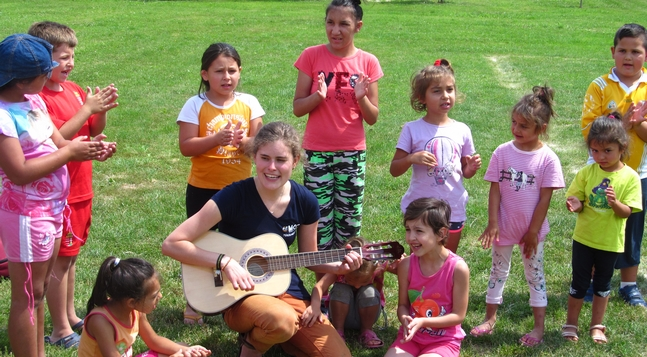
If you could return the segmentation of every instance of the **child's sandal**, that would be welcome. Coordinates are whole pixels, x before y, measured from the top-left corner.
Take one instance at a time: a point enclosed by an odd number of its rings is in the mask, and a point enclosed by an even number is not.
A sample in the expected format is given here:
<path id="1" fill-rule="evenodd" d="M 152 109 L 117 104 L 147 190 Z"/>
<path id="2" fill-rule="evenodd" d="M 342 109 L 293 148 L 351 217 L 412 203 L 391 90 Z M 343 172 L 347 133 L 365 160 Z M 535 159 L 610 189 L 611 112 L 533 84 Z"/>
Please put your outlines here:
<path id="1" fill-rule="evenodd" d="M 595 343 L 600 344 L 605 344 L 608 342 L 607 338 L 605 334 L 606 330 L 606 326 L 600 324 L 596 324 L 598 325 L 591 326 L 589 330 L 590 335 Z M 595 330 L 601 331 L 601 335 L 599 334 L 594 335 Z"/>
<path id="2" fill-rule="evenodd" d="M 562 337 L 572 342 L 577 342 L 579 339 L 577 332 L 578 332 L 578 327 L 574 325 L 567 324 L 563 324 L 561 330 L 562 328 Z"/>
<path id="3" fill-rule="evenodd" d="M 470 336 L 471 335 L 475 337 L 479 337 L 485 335 L 491 335 L 493 332 L 494 326 L 495 328 L 496 321 L 493 323 L 488 322 L 490 321 L 485 321 L 479 325 L 474 327 L 470 332 Z M 485 328 L 481 327 L 485 325 Z"/>

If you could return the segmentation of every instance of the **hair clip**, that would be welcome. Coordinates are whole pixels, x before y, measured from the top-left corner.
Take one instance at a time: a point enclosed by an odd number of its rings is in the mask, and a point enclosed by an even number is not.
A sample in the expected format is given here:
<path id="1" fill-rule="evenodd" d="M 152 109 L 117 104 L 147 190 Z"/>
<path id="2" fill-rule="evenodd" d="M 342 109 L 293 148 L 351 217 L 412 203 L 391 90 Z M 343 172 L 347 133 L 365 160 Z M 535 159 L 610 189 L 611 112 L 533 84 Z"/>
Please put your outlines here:
<path id="1" fill-rule="evenodd" d="M 434 63 L 434 66 L 441 66 L 441 59 L 437 59 Z"/>
<path id="2" fill-rule="evenodd" d="M 115 258 L 115 259 L 112 264 L 112 268 L 113 270 L 116 269 L 120 262 L 120 258 Z"/>

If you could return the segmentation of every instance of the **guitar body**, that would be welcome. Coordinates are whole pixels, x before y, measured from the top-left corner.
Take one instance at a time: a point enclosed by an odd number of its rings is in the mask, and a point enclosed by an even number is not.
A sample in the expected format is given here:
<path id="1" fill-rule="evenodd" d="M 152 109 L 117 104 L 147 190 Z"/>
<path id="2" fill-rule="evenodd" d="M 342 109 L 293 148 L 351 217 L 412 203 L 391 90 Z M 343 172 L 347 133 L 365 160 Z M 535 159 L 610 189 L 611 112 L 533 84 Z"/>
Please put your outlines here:
<path id="1" fill-rule="evenodd" d="M 208 314 L 218 313 L 232 305 L 239 300 L 249 295 L 258 294 L 277 296 L 287 291 L 291 280 L 291 270 L 264 271 L 263 264 L 266 257 L 273 256 L 287 255 L 289 252 L 284 240 L 277 234 L 269 233 L 258 236 L 248 240 L 240 240 L 219 232 L 209 231 L 193 242 L 198 247 L 208 251 L 221 253 L 233 258 L 252 275 L 255 285 L 252 291 L 235 290 L 225 274 L 221 274 L 222 278 L 222 286 L 216 286 L 214 279 L 216 269 L 208 267 L 198 266 L 182 263 L 182 274 L 185 296 L 188 303 L 193 309 Z"/>
<path id="2" fill-rule="evenodd" d="M 271 233 L 263 234 L 248 240 L 239 240 L 222 233 L 210 231 L 194 241 L 195 246 L 208 251 L 221 253 L 233 258 L 251 275 L 255 285 L 252 291 L 235 290 L 225 274 L 217 275 L 214 268 L 205 267 L 182 263 L 182 276 L 185 296 L 188 304 L 196 310 L 208 314 L 219 313 L 244 297 L 254 294 L 277 296 L 288 290 L 291 280 L 291 269 L 313 266 L 342 261 L 351 250 L 359 253 L 364 260 L 385 260 L 400 259 L 405 249 L 397 242 L 376 243 L 345 249 L 338 249 L 290 254 L 283 238 L 276 234 Z"/>

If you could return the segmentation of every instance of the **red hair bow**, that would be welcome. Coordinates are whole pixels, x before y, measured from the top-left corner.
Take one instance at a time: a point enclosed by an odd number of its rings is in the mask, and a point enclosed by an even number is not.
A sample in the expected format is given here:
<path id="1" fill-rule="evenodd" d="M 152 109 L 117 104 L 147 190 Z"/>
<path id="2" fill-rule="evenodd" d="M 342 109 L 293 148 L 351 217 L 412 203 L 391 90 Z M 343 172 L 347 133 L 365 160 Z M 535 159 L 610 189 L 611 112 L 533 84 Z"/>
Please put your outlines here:
<path id="1" fill-rule="evenodd" d="M 440 66 L 441 64 L 441 59 L 437 59 L 434 63 L 434 66 Z"/>

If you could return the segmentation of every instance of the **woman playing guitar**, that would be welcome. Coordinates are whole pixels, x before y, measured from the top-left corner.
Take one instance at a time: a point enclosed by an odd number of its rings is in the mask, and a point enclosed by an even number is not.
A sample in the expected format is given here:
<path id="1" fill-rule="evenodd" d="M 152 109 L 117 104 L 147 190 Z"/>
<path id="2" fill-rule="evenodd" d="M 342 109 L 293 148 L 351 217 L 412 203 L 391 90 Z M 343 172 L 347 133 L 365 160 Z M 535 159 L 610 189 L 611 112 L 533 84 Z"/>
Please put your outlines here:
<path id="1" fill-rule="evenodd" d="M 217 223 L 221 232 L 241 240 L 247 240 L 265 233 L 274 233 L 280 235 L 289 247 L 296 240 L 299 252 L 317 252 L 317 227 L 319 216 L 319 205 L 314 195 L 303 186 L 289 179 L 301 156 L 300 138 L 292 126 L 278 121 L 264 125 L 246 150 L 254 159 L 257 176 L 227 186 L 219 192 L 196 214 L 184 222 L 165 239 L 162 248 L 163 254 L 184 263 L 214 268 L 230 281 L 234 289 L 249 291 L 254 289 L 253 276 L 232 257 L 199 248 L 193 243 Z M 251 295 L 240 300 L 224 311 L 224 320 L 231 329 L 240 333 L 241 350 L 239 356 L 259 356 L 278 343 L 288 354 L 298 356 L 350 356 L 350 352 L 328 320 L 303 328 L 300 323 L 301 315 L 309 304 L 310 295 L 294 268 L 287 292 L 276 297 L 265 295 Z M 324 273 L 345 274 L 358 268 L 363 261 L 357 251 L 349 251 L 342 261 L 309 267 L 313 272 Z"/>

